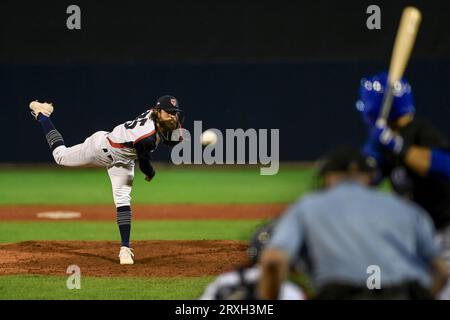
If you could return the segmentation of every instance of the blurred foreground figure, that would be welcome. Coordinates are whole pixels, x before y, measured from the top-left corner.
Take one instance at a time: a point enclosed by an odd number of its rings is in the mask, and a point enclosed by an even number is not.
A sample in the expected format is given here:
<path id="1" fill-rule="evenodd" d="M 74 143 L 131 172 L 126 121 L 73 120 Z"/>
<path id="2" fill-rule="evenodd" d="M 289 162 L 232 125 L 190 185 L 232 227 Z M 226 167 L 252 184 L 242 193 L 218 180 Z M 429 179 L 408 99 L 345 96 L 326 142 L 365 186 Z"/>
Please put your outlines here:
<path id="1" fill-rule="evenodd" d="M 273 235 L 261 257 L 262 277 L 258 290 L 260 297 L 270 299 L 277 296 L 280 284 L 286 276 L 289 262 L 296 259 L 301 249 L 305 247 L 311 266 L 311 278 L 317 293 L 316 299 L 431 299 L 444 285 L 448 277 L 447 265 L 440 257 L 440 246 L 434 241 L 435 233 L 432 221 L 423 209 L 411 202 L 390 194 L 371 189 L 369 185 L 375 170 L 358 151 L 350 147 L 340 147 L 326 156 L 321 166 L 320 174 L 325 190 L 304 197 L 289 208 L 275 228 Z"/>
<path id="2" fill-rule="evenodd" d="M 248 252 L 251 264 L 247 267 L 241 267 L 234 271 L 228 272 L 218 276 L 212 283 L 208 285 L 200 300 L 254 300 L 258 299 L 256 289 L 257 284 L 261 276 L 261 270 L 257 263 L 260 253 L 269 240 L 276 222 L 277 221 L 271 221 L 258 229 L 252 238 Z M 305 296 L 301 288 L 289 281 L 284 281 L 281 286 L 277 300 L 304 300 Z"/>
<path id="3" fill-rule="evenodd" d="M 378 171 L 374 184 L 380 183 L 384 178 L 389 179 L 394 190 L 399 194 L 412 200 L 421 206 L 430 214 L 437 230 L 438 238 L 443 247 L 443 257 L 450 264 L 450 159 L 449 144 L 445 136 L 429 123 L 415 116 L 415 103 L 411 86 L 405 78 L 401 79 L 394 87 L 394 96 L 391 110 L 387 123 L 376 122 L 381 110 L 387 81 L 387 74 L 385 72 L 361 79 L 358 100 L 356 106 L 369 130 L 368 136 L 362 150 L 365 156 L 372 159 L 377 163 Z M 450 299 L 450 284 L 440 295 L 440 299 Z"/>

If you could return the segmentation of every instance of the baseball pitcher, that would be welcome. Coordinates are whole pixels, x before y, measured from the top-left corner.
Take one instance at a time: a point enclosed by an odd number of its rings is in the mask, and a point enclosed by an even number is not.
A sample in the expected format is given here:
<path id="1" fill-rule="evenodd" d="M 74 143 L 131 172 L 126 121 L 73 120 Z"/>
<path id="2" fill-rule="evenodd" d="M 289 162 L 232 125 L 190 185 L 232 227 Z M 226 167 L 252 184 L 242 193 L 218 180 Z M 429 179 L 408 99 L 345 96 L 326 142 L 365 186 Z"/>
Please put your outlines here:
<path id="1" fill-rule="evenodd" d="M 32 114 L 41 125 L 55 161 L 59 165 L 71 167 L 90 165 L 106 167 L 111 181 L 114 202 L 117 210 L 117 221 L 121 238 L 121 246 L 119 256 L 120 264 L 134 264 L 134 254 L 130 246 L 131 216 L 131 194 L 135 162 L 137 160 L 140 170 L 144 173 L 146 181 L 150 182 L 155 175 L 155 171 L 151 163 L 151 154 L 157 147 L 160 142 L 172 146 L 181 141 L 171 141 L 172 131 L 181 127 L 183 111 L 179 107 L 178 101 L 174 96 L 166 95 L 158 99 L 155 106 L 143 113 L 135 119 L 116 126 L 111 132 L 103 131 L 96 132 L 80 144 L 70 147 L 66 146 L 62 136 L 50 120 L 50 116 L 54 109 L 52 103 L 41 103 L 37 101 L 32 101 L 29 106 Z"/>

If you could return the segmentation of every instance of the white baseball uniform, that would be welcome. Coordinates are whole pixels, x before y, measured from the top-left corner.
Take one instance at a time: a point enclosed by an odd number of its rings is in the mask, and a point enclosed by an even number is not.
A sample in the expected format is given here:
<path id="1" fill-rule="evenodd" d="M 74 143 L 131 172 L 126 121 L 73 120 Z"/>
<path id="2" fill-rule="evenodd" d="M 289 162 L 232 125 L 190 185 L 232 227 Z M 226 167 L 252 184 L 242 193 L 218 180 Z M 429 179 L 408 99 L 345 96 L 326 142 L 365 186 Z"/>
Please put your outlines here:
<path id="1" fill-rule="evenodd" d="M 90 136 L 82 143 L 71 147 L 61 146 L 57 147 L 53 152 L 53 156 L 56 162 L 60 165 L 72 167 L 88 165 L 101 166 L 106 167 L 112 184 L 113 194 L 114 200 L 116 207 L 129 206 L 131 201 L 131 192 L 134 175 L 134 161 L 139 158 L 144 158 L 144 162 L 150 160 L 150 152 L 154 151 L 158 144 L 160 139 L 155 129 L 155 124 L 150 118 L 151 110 L 148 110 L 135 119 L 116 126 L 111 132 L 99 131 Z M 137 151 L 137 143 L 139 143 L 141 154 Z"/>

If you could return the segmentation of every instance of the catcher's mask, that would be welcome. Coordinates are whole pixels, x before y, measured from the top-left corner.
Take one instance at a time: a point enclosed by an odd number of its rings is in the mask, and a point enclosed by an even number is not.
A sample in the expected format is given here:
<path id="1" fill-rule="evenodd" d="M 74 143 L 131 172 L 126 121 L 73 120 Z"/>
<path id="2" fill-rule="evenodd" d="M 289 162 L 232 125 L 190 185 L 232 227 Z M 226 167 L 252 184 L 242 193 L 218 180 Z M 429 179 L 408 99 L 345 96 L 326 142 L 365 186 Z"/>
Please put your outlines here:
<path id="1" fill-rule="evenodd" d="M 277 219 L 272 219 L 258 228 L 252 236 L 250 240 L 249 248 L 247 250 L 248 257 L 250 260 L 252 266 L 257 264 L 262 252 L 265 248 L 269 242 L 273 234 L 275 227 L 279 220 Z M 291 270 L 300 273 L 306 270 L 311 270 L 311 262 L 307 252 L 307 248 L 304 244 L 300 249 L 298 254 L 290 263 Z"/>
<path id="2" fill-rule="evenodd" d="M 275 227 L 277 220 L 272 220 L 267 223 L 259 227 L 252 236 L 249 247 L 247 251 L 248 256 L 252 264 L 252 265 L 257 263 L 261 253 L 269 241 Z"/>

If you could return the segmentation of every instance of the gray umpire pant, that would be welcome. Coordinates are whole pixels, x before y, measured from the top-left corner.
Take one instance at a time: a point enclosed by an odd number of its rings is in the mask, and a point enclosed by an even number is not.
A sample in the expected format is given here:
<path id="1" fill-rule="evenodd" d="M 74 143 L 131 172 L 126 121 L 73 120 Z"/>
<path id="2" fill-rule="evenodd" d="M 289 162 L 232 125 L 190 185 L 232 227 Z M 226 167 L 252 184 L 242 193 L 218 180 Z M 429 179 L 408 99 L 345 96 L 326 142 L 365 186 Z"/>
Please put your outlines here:
<path id="1" fill-rule="evenodd" d="M 450 272 L 450 226 L 447 226 L 447 227 L 439 232 L 438 231 L 437 239 L 441 245 L 443 249 L 443 251 L 442 258 L 447 262 Z M 441 300 L 450 300 L 450 280 L 449 280 L 444 288 L 438 295 L 438 299 Z"/>

